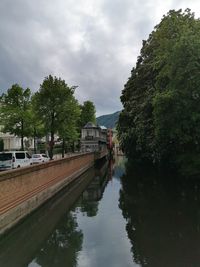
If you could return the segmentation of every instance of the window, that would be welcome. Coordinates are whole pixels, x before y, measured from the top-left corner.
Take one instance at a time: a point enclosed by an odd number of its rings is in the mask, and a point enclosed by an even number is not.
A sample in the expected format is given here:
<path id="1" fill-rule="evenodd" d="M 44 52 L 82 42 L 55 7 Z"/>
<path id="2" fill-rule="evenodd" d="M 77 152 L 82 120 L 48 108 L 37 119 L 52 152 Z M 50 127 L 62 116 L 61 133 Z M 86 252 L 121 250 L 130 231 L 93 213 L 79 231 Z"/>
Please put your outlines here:
<path id="1" fill-rule="evenodd" d="M 12 153 L 2 153 L 4 154 L 0 154 L 0 161 L 2 161 L 11 160 L 12 158 Z"/>
<path id="2" fill-rule="evenodd" d="M 25 153 L 21 152 L 17 152 L 16 155 L 16 159 L 25 159 Z"/>
<path id="3" fill-rule="evenodd" d="M 41 157 L 40 154 L 35 154 L 31 156 L 34 158 L 40 158 Z"/>

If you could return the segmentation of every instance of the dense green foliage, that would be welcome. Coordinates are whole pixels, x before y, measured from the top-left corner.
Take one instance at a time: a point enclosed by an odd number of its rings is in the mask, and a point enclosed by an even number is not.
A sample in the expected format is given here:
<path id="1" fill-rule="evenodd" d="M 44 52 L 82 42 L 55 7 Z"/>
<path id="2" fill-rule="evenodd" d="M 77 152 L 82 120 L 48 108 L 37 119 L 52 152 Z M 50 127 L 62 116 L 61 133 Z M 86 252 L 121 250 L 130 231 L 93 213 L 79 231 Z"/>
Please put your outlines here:
<path id="1" fill-rule="evenodd" d="M 124 108 L 120 115 L 119 119 L 118 130 L 122 148 L 130 158 L 145 160 L 155 163 L 180 164 L 186 163 L 188 159 L 195 159 L 199 152 L 200 132 L 200 78 L 199 74 L 200 60 L 200 20 L 194 18 L 194 14 L 187 9 L 185 12 L 172 10 L 166 15 L 149 36 L 148 40 L 144 41 L 136 66 L 131 72 L 131 76 L 125 86 L 121 98 Z"/>
<path id="2" fill-rule="evenodd" d="M 36 140 L 41 138 L 45 136 L 46 134 L 46 130 L 42 120 L 40 114 L 38 114 L 35 110 L 36 105 L 35 100 L 36 102 L 35 94 L 33 94 L 31 100 L 31 111 L 30 118 L 31 122 L 30 127 L 30 136 L 33 137 L 34 143 L 34 153 L 38 152 L 37 151 L 37 142 Z"/>
<path id="3" fill-rule="evenodd" d="M 96 118 L 95 113 L 96 115 L 96 110 L 94 105 L 93 102 L 89 101 L 85 101 L 81 107 L 81 113 L 80 122 L 80 126 L 83 127 L 89 122 L 91 122 L 95 124 L 96 122 Z"/>
<path id="4" fill-rule="evenodd" d="M 30 117 L 31 111 L 30 113 L 31 105 L 31 92 L 29 88 L 25 89 L 24 89 L 17 84 L 14 84 L 7 92 L 1 96 L 1 105 L 0 110 L 1 122 L 3 126 L 3 130 L 4 132 L 8 132 L 10 133 L 21 137 L 21 149 L 24 150 L 24 137 L 30 135 Z"/>
<path id="5" fill-rule="evenodd" d="M 97 117 L 97 124 L 100 125 L 104 126 L 108 128 L 111 128 L 112 129 L 116 127 L 117 122 L 119 118 L 120 111 L 118 111 L 116 112 L 111 114 L 103 115 L 99 117 Z"/>
<path id="6" fill-rule="evenodd" d="M 66 120 L 70 121 L 69 120 L 68 113 L 70 117 L 73 109 L 77 109 L 77 105 L 73 95 L 74 93 L 74 88 L 67 85 L 64 80 L 61 80 L 61 78 L 53 77 L 50 75 L 46 77 L 40 87 L 40 91 L 36 92 L 34 101 L 35 105 L 34 109 L 42 121 L 45 126 L 46 132 L 50 133 L 49 152 L 50 158 L 54 157 L 53 156 L 53 151 L 55 135 L 58 130 L 61 134 L 64 138 L 64 130 L 66 127 Z"/>
<path id="7" fill-rule="evenodd" d="M 74 151 L 74 144 L 78 139 L 80 134 L 79 131 L 78 124 L 80 117 L 80 105 L 79 105 L 77 100 L 75 99 L 73 95 L 71 95 L 68 99 L 66 103 L 63 107 L 63 111 L 61 115 L 60 122 L 58 129 L 58 134 L 59 136 L 62 140 L 62 155 L 64 158 L 64 154 L 66 146 L 65 147 L 66 140 L 68 144 L 68 145 L 72 145 Z"/>

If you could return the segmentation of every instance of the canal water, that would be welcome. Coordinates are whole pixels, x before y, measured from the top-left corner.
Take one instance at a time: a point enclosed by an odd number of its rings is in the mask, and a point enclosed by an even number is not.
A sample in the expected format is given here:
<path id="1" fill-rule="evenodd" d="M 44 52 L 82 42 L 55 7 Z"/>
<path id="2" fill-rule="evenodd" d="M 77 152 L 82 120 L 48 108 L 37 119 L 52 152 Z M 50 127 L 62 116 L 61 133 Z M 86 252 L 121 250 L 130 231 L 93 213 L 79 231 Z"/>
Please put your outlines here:
<path id="1" fill-rule="evenodd" d="M 200 267 L 200 183 L 196 180 L 182 180 L 167 175 L 161 179 L 152 172 L 146 169 L 136 169 L 126 164 L 122 157 L 112 162 L 101 162 L 96 167 L 89 170 L 68 188 L 64 190 L 1 238 L 0 243 L 0 267 L 103 267 L 126 267 L 130 266 L 137 267 L 141 266 L 158 267 Z"/>

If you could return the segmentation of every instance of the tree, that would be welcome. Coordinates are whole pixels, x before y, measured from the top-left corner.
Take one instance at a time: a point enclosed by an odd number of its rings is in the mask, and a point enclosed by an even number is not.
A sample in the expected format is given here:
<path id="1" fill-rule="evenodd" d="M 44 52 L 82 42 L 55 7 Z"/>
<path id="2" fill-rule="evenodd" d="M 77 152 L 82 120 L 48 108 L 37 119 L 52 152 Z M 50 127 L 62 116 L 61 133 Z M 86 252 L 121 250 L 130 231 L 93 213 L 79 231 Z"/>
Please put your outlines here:
<path id="1" fill-rule="evenodd" d="M 58 128 L 58 132 L 59 136 L 62 140 L 62 157 L 64 157 L 65 147 L 65 142 L 67 141 L 68 143 L 71 142 L 73 143 L 78 140 L 79 136 L 78 127 L 78 122 L 80 119 L 80 105 L 79 105 L 77 100 L 75 99 L 73 95 L 72 94 L 63 108 L 64 109 L 62 115 L 62 116 L 60 119 L 60 123 Z"/>
<path id="2" fill-rule="evenodd" d="M 143 41 L 143 45 L 135 67 L 132 71 L 131 76 L 126 84 L 122 93 L 121 100 L 124 107 L 119 119 L 118 128 L 121 145 L 129 157 L 133 157 L 137 159 L 150 161 L 154 163 L 159 163 L 166 162 L 170 164 L 179 162 L 183 154 L 186 155 L 198 153 L 200 140 L 200 78 L 198 74 L 200 61 L 200 43 L 199 39 L 200 29 L 200 21 L 194 18 L 194 14 L 188 9 L 184 12 L 171 10 L 161 21 L 150 35 L 147 41 Z"/>
<path id="3" fill-rule="evenodd" d="M 53 156 L 53 152 L 55 132 L 56 134 L 60 128 L 60 124 L 63 120 L 63 117 L 67 115 L 65 111 L 65 107 L 68 103 L 69 99 L 71 99 L 74 92 L 74 87 L 69 87 L 63 79 L 59 78 L 50 76 L 46 77 L 41 85 L 39 91 L 35 95 L 35 107 L 36 113 L 40 116 L 41 120 L 44 124 L 46 131 L 46 133 L 50 133 L 49 151 L 49 155 L 52 160 Z"/>
<path id="4" fill-rule="evenodd" d="M 81 107 L 81 117 L 80 119 L 81 123 L 80 121 L 81 128 L 85 126 L 88 122 L 91 122 L 95 124 L 96 122 L 96 115 L 95 117 L 96 110 L 94 105 L 92 101 L 85 101 Z"/>
<path id="5" fill-rule="evenodd" d="M 0 152 L 4 151 L 4 142 L 2 138 L 0 138 Z"/>
<path id="6" fill-rule="evenodd" d="M 0 107 L 1 115 L 1 119 L 3 126 L 3 130 L 4 132 L 8 132 L 17 136 L 21 136 L 21 150 L 24 150 L 24 137 L 30 135 L 30 108 L 31 96 L 31 92 L 29 88 L 25 89 L 24 89 L 17 84 L 13 84 L 11 88 L 7 90 L 7 93 L 2 94 L 1 99 L 1 109 Z"/>
<path id="7" fill-rule="evenodd" d="M 30 123 L 31 136 L 33 137 L 34 141 L 34 153 L 37 153 L 37 148 L 36 139 L 39 138 L 44 137 L 45 135 L 45 129 L 44 124 L 41 119 L 41 118 L 37 111 L 36 113 L 37 108 L 36 99 L 35 94 L 34 94 L 31 99 L 31 113 L 30 117 L 31 125 Z"/>

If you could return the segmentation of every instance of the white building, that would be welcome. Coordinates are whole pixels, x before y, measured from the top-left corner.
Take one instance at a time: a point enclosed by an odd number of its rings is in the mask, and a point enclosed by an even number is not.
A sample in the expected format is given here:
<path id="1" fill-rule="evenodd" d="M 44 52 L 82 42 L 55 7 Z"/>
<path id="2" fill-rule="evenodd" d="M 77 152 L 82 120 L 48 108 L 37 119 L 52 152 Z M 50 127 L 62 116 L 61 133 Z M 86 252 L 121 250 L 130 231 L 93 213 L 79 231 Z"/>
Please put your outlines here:
<path id="1" fill-rule="evenodd" d="M 0 131 L 0 139 L 2 139 L 4 144 L 4 150 L 20 150 L 21 146 L 21 138 L 12 134 L 6 133 L 4 133 Z M 33 140 L 33 138 L 26 138 L 25 136 L 24 141 L 24 147 L 27 149 L 33 149 L 34 145 Z"/>
<path id="2" fill-rule="evenodd" d="M 107 149 L 107 128 L 103 127 L 97 126 L 90 122 L 89 122 L 82 128 L 81 133 L 81 150 L 84 151 L 103 151 L 101 150 Z"/>

